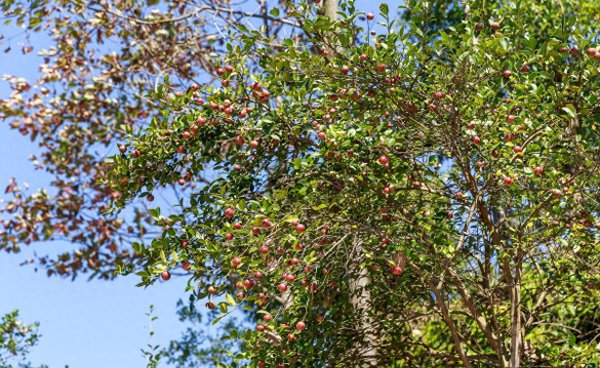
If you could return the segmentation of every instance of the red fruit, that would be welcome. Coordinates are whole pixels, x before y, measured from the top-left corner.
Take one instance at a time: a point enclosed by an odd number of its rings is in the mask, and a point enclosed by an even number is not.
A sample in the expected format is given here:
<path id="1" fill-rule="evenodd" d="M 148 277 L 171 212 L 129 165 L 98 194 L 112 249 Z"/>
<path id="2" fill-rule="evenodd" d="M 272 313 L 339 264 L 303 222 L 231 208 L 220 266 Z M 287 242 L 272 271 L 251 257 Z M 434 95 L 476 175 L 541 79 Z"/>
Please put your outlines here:
<path id="1" fill-rule="evenodd" d="M 515 146 L 513 149 L 515 153 L 519 153 L 523 152 L 523 147 L 519 146 Z"/>
<path id="2" fill-rule="evenodd" d="M 188 241 L 182 241 L 181 243 L 181 247 L 183 248 L 187 248 L 188 244 L 189 244 Z"/>
<path id="3" fill-rule="evenodd" d="M 597 50 L 593 48 L 588 48 L 586 51 L 586 53 L 590 56 L 595 56 L 597 52 Z"/>
<path id="4" fill-rule="evenodd" d="M 190 267 L 191 267 L 191 263 L 189 261 L 185 261 L 184 263 L 183 261 L 182 267 L 185 271 L 189 271 Z"/>
<path id="5" fill-rule="evenodd" d="M 474 136 L 472 140 L 474 144 L 478 144 L 482 141 L 481 140 L 478 136 Z"/>
<path id="6" fill-rule="evenodd" d="M 191 133 L 188 131 L 184 131 L 182 134 L 183 139 L 189 139 L 191 137 Z"/>
<path id="7" fill-rule="evenodd" d="M 180 178 L 178 181 L 178 182 L 180 185 L 184 185 L 186 182 L 187 181 L 183 178 Z"/>
<path id="8" fill-rule="evenodd" d="M 429 103 L 428 105 L 428 109 L 432 111 L 436 110 L 437 106 L 433 103 Z"/>
<path id="9" fill-rule="evenodd" d="M 598 60 L 600 60 L 600 52 L 598 52 L 595 54 L 595 58 Z"/>
<path id="10" fill-rule="evenodd" d="M 455 216 L 454 215 L 452 211 L 447 211 L 446 216 L 446 218 L 451 219 Z"/>
<path id="11" fill-rule="evenodd" d="M 258 330 L 256 331 L 263 332 L 265 330 L 265 326 L 261 324 L 258 324 L 256 328 Z"/>
<path id="12" fill-rule="evenodd" d="M 395 275 L 401 275 L 403 270 L 402 269 L 401 267 L 397 266 L 396 266 L 392 268 L 392 273 Z"/>
<path id="13" fill-rule="evenodd" d="M 254 277 L 257 279 L 261 279 L 263 276 L 262 272 L 258 271 L 255 271 L 254 273 Z"/>
<path id="14" fill-rule="evenodd" d="M 366 54 L 361 54 L 360 57 L 361 60 L 364 61 L 368 59 L 366 58 L 368 58 Z"/>
<path id="15" fill-rule="evenodd" d="M 272 319 L 272 315 L 268 314 L 267 314 L 263 316 L 263 320 L 267 322 L 271 321 Z"/>
<path id="16" fill-rule="evenodd" d="M 243 285 L 245 289 L 248 289 L 252 288 L 253 284 L 252 284 L 251 280 L 246 279 L 245 281 L 244 279 Z"/>
<path id="17" fill-rule="evenodd" d="M 231 260 L 231 265 L 233 268 L 237 268 L 241 263 L 242 262 L 240 258 L 238 257 L 236 257 Z"/>
<path id="18" fill-rule="evenodd" d="M 513 123 L 514 123 L 515 119 L 515 116 L 513 115 L 508 115 L 506 120 L 508 121 L 506 122 Z"/>
<path id="19" fill-rule="evenodd" d="M 228 73 L 232 73 L 234 69 L 231 65 L 227 65 L 226 64 L 225 69 Z"/>
<path id="20" fill-rule="evenodd" d="M 154 197 L 152 194 L 150 194 L 145 198 L 150 202 L 154 201 L 155 198 Z"/>
<path id="21" fill-rule="evenodd" d="M 289 282 L 294 282 L 295 280 L 295 276 L 291 274 L 287 274 L 286 276 L 285 274 L 285 280 Z"/>
<path id="22" fill-rule="evenodd" d="M 530 67 L 527 65 L 522 65 L 521 69 L 520 70 L 521 72 L 526 73 L 530 71 Z"/>
<path id="23" fill-rule="evenodd" d="M 438 91 L 439 92 L 435 92 L 434 95 L 434 99 L 439 100 L 443 97 L 443 93 Z"/>
<path id="24" fill-rule="evenodd" d="M 232 208 L 227 208 L 224 213 L 226 218 L 230 219 L 233 218 L 234 214 L 234 209 Z"/>
<path id="25" fill-rule="evenodd" d="M 497 22 L 492 22 L 491 25 L 491 29 L 494 30 L 498 30 L 500 28 L 500 24 Z"/>
<path id="26" fill-rule="evenodd" d="M 127 149 L 125 145 L 119 145 L 119 150 L 121 153 L 125 153 Z"/>
<path id="27" fill-rule="evenodd" d="M 297 330 L 302 331 L 304 330 L 306 326 L 305 323 L 306 322 L 300 321 L 298 322 L 297 322 L 295 326 Z"/>
<path id="28" fill-rule="evenodd" d="M 326 133 L 321 131 L 317 133 L 317 136 L 318 138 L 323 140 L 326 139 Z"/>
<path id="29" fill-rule="evenodd" d="M 349 67 L 344 65 L 344 66 L 341 67 L 341 73 L 346 74 L 348 73 L 350 69 L 349 68 Z"/>
<path id="30" fill-rule="evenodd" d="M 503 75 L 505 78 L 509 78 L 512 74 L 513 73 L 509 70 L 505 70 L 503 73 Z"/>
<path id="31" fill-rule="evenodd" d="M 493 150 L 492 152 L 492 156 L 495 158 L 499 157 L 499 151 L 497 150 Z"/>
<path id="32" fill-rule="evenodd" d="M 475 26 L 475 28 L 477 31 L 481 31 L 483 29 L 483 25 L 482 23 L 478 23 Z"/>
<path id="33" fill-rule="evenodd" d="M 465 197 L 464 196 L 462 192 L 457 192 L 456 194 L 456 198 L 457 200 L 461 200 Z"/>
<path id="34" fill-rule="evenodd" d="M 251 146 L 249 147 L 256 148 L 259 146 L 259 142 L 256 140 L 251 140 L 253 141 L 250 141 L 249 145 Z"/>
<path id="35" fill-rule="evenodd" d="M 178 146 L 177 149 L 177 153 L 183 154 L 184 152 L 185 154 L 185 148 L 182 146 Z"/>
<path id="36" fill-rule="evenodd" d="M 210 310 L 212 310 L 216 308 L 216 304 L 212 301 L 208 301 L 206 304 L 206 307 Z"/>
<path id="37" fill-rule="evenodd" d="M 231 233 L 227 233 L 225 236 L 225 239 L 229 241 L 231 241 L 234 237 L 235 236 Z"/>
<path id="38" fill-rule="evenodd" d="M 373 20 L 375 16 L 373 13 L 368 13 L 367 12 L 366 17 L 368 20 Z"/>
<path id="39" fill-rule="evenodd" d="M 217 68 L 216 73 L 220 76 L 224 74 L 225 70 L 222 68 Z"/>
<path id="40" fill-rule="evenodd" d="M 240 165 L 236 164 L 233 165 L 233 170 L 235 171 L 239 171 L 241 169 Z"/>
<path id="41" fill-rule="evenodd" d="M 476 164 L 477 167 L 481 169 L 484 165 L 484 163 L 480 161 L 479 160 Z"/>
<path id="42" fill-rule="evenodd" d="M 538 176 L 543 174 L 543 167 L 539 166 L 535 168 L 534 171 L 535 174 L 538 175 Z"/>
<path id="43" fill-rule="evenodd" d="M 385 64 L 378 64 L 376 67 L 376 71 L 379 72 L 384 72 L 387 68 Z"/>
<path id="44" fill-rule="evenodd" d="M 241 229 L 242 225 L 238 222 L 236 222 L 233 226 L 234 229 L 237 230 Z"/>
<path id="45" fill-rule="evenodd" d="M 259 234 L 260 232 L 260 228 L 256 227 L 253 227 L 252 231 L 254 235 L 255 234 Z"/>
<path id="46" fill-rule="evenodd" d="M 514 184 L 514 179 L 513 179 L 510 177 L 505 176 L 503 180 L 506 185 L 511 186 Z"/>
<path id="47" fill-rule="evenodd" d="M 236 294 L 236 298 L 239 300 L 241 300 L 245 298 L 245 294 L 243 292 L 239 292 Z"/>
<path id="48" fill-rule="evenodd" d="M 297 224 L 299 225 L 296 225 L 296 230 L 299 234 L 305 231 L 305 225 L 301 224 Z"/>
<path id="49" fill-rule="evenodd" d="M 196 122 L 198 125 L 202 125 L 206 124 L 207 120 L 206 118 L 200 117 L 196 120 Z"/>
<path id="50" fill-rule="evenodd" d="M 390 239 L 386 237 L 385 237 L 381 239 L 381 243 L 386 246 L 389 245 L 390 241 Z"/>
<path id="51" fill-rule="evenodd" d="M 138 151 L 137 149 L 132 151 L 131 156 L 134 158 L 139 158 L 141 154 L 139 150 Z"/>
<path id="52" fill-rule="evenodd" d="M 296 246 L 296 250 L 297 250 L 299 251 L 303 249 L 303 247 L 301 243 L 298 243 Z"/>
<path id="53" fill-rule="evenodd" d="M 379 157 L 379 161 L 382 165 L 387 166 L 389 163 L 389 157 L 385 156 L 383 156 L 383 155 Z"/>
<path id="54" fill-rule="evenodd" d="M 269 252 L 269 247 L 268 247 L 264 245 L 259 248 L 259 253 L 263 255 L 268 254 Z"/>
<path id="55" fill-rule="evenodd" d="M 266 368 L 266 364 L 263 360 L 257 362 L 257 368 Z M 319 2 L 321 0 L 314 0 L 315 2 Z"/>
<path id="56" fill-rule="evenodd" d="M 236 144 L 241 145 L 243 145 L 245 142 L 245 140 L 243 136 L 239 135 L 237 136 L 236 136 L 235 140 Z"/>
<path id="57" fill-rule="evenodd" d="M 167 271 L 163 271 L 161 274 L 161 276 L 162 280 L 167 281 L 171 278 L 171 274 Z"/>
<path id="58" fill-rule="evenodd" d="M 287 287 L 288 288 L 286 283 L 280 283 L 277 287 L 280 292 L 284 292 L 287 291 Z"/>
<path id="59" fill-rule="evenodd" d="M 271 221 L 268 219 L 263 219 L 262 222 L 262 226 L 265 227 L 270 227 L 271 225 Z"/>

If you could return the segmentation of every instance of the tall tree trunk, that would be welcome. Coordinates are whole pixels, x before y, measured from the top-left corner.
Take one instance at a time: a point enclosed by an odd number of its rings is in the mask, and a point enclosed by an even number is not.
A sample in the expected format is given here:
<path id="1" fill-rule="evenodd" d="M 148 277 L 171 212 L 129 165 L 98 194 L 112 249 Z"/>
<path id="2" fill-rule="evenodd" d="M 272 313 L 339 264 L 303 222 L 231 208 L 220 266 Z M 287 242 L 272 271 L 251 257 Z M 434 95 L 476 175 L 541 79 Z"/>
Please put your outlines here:
<path id="1" fill-rule="evenodd" d="M 357 321 L 356 326 L 358 339 L 355 347 L 359 354 L 358 361 L 356 361 L 354 366 L 358 368 L 378 367 L 378 356 L 380 343 L 372 314 L 372 308 L 371 285 L 372 281 L 366 268 L 360 266 L 364 258 L 361 245 L 362 244 L 355 242 L 353 247 L 358 254 L 353 260 L 352 269 L 350 273 L 351 277 L 349 283 L 351 304 Z"/>

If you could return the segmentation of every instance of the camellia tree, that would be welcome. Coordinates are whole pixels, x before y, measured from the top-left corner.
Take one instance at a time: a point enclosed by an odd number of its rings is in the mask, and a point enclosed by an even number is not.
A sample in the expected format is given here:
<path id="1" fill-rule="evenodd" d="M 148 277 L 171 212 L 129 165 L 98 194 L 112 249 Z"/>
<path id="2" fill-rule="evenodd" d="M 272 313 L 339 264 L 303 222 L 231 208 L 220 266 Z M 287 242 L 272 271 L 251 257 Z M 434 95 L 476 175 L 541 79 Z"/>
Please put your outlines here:
<path id="1" fill-rule="evenodd" d="M 15 310 L 2 316 L 0 320 L 0 367 L 7 368 L 31 368 L 31 365 L 25 363 L 29 349 L 37 344 L 39 337 L 37 332 L 38 324 L 27 325 L 18 319 L 18 311 Z"/>
<path id="2" fill-rule="evenodd" d="M 257 321 L 255 330 L 233 330 L 230 337 L 242 341 L 242 350 L 229 365 L 259 367 L 403 367 L 490 366 L 507 367 L 572 366 L 591 367 L 599 364 L 598 265 L 599 190 L 600 52 L 597 48 L 599 3 L 594 0 L 492 1 L 476 0 L 459 2 L 407 1 L 403 18 L 395 20 L 383 4 L 378 15 L 357 13 L 353 2 L 287 1 L 284 9 L 274 8 L 270 14 L 301 30 L 303 37 L 279 38 L 241 26 L 231 27 L 225 55 L 217 60 L 218 83 L 172 85 L 169 77 L 148 92 L 162 112 L 143 129 L 132 132 L 119 153 L 107 161 L 111 174 L 97 178 L 98 185 L 111 189 L 115 212 L 167 186 L 180 185 L 188 188 L 173 209 L 150 208 L 148 215 L 163 232 L 150 242 L 132 244 L 141 264 L 136 270 L 144 285 L 171 278 L 171 272 L 188 272 L 192 301 L 207 298 L 206 306 L 224 315 L 245 309 Z M 375 21 L 381 25 L 378 33 L 370 30 Z"/>

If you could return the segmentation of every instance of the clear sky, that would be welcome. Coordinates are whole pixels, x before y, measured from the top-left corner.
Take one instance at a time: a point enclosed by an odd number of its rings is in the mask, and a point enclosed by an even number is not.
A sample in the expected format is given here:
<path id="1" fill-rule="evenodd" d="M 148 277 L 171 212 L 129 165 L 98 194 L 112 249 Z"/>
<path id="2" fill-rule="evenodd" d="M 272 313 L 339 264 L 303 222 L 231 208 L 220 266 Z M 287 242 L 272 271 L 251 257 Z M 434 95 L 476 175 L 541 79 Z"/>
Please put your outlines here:
<path id="1" fill-rule="evenodd" d="M 73 281 L 56 278 L 47 278 L 43 272 L 36 273 L 31 266 L 18 266 L 35 251 L 40 254 L 52 254 L 67 245 L 55 242 L 26 247 L 23 253 L 16 255 L 0 254 L 0 315 L 16 308 L 21 311 L 21 319 L 27 322 L 40 321 L 41 340 L 29 356 L 34 364 L 46 364 L 53 368 L 61 368 L 68 364 L 70 368 L 133 368 L 145 366 L 145 361 L 140 351 L 148 342 L 148 321 L 145 315 L 150 304 L 154 304 L 159 319 L 152 324 L 156 334 L 152 343 L 164 343 L 179 336 L 183 326 L 175 315 L 175 302 L 184 297 L 185 280 L 174 278 L 167 283 L 158 283 L 147 289 L 135 288 L 138 279 L 134 276 L 122 277 L 114 281 L 87 281 L 84 277 Z M 50 178 L 33 170 L 28 158 L 37 149 L 28 139 L 9 129 L 5 123 L 0 120 L 0 191 L 4 188 L 10 177 L 17 177 L 20 182 L 27 181 L 33 189 L 43 187 Z M 37 69 L 42 60 L 32 53 L 24 57 L 13 51 L 8 57 L 4 54 L 0 55 L 0 75 L 9 74 L 33 79 L 38 75 Z M 392 10 L 400 1 L 359 0 L 355 2 L 359 9 L 377 14 L 379 3 L 387 2 Z M 45 37 L 34 37 L 31 41 L 37 51 L 50 45 Z M 0 33 L 7 37 L 17 34 L 20 30 L 0 25 Z M 4 82 L 0 82 L 0 98 L 4 98 L 8 92 Z M 12 41 L 13 49 L 20 49 L 18 37 Z"/>

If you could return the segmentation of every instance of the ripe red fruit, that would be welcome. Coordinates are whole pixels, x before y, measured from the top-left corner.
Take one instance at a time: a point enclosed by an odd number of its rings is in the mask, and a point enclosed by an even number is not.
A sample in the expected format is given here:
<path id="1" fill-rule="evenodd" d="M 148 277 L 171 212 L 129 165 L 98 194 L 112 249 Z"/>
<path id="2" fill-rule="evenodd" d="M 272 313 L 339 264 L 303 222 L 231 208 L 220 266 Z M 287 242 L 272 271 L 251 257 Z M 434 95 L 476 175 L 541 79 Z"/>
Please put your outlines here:
<path id="1" fill-rule="evenodd" d="M 121 153 L 125 153 L 127 149 L 125 145 L 119 145 L 119 150 Z"/>
<path id="2" fill-rule="evenodd" d="M 382 165 L 386 166 L 389 165 L 389 157 L 383 155 L 379 157 L 379 161 Z"/>
<path id="3" fill-rule="evenodd" d="M 184 152 L 185 154 L 185 147 L 181 146 L 178 146 L 177 149 L 177 153 L 183 154 Z"/>
<path id="4" fill-rule="evenodd" d="M 285 280 L 289 282 L 294 282 L 295 280 L 295 276 L 291 274 L 287 274 L 286 276 L 285 274 Z"/>
<path id="5" fill-rule="evenodd" d="M 298 322 L 297 322 L 295 326 L 297 330 L 302 331 L 304 330 L 306 326 L 305 323 L 306 322 L 300 321 Z"/>
<path id="6" fill-rule="evenodd" d="M 290 262 L 291 265 L 295 265 L 299 264 L 300 260 L 299 262 L 299 259 L 294 257 L 294 258 L 291 259 Z"/>
<path id="7" fill-rule="evenodd" d="M 386 237 L 385 237 L 381 239 L 381 242 L 382 244 L 387 246 L 388 244 L 389 246 L 390 240 L 390 239 Z"/>
<path id="8" fill-rule="evenodd" d="M 434 95 L 434 99 L 439 100 L 443 97 L 443 93 L 438 91 L 439 92 L 435 92 Z"/>
<path id="9" fill-rule="evenodd" d="M 232 73 L 234 70 L 234 69 L 231 65 L 227 65 L 226 64 L 225 69 L 228 73 Z"/>
<path id="10" fill-rule="evenodd" d="M 429 103 L 428 105 L 428 109 L 432 111 L 436 110 L 437 106 L 433 103 Z"/>
<path id="11" fill-rule="evenodd" d="M 258 324 L 256 328 L 258 330 L 256 331 L 263 332 L 265 330 L 265 326 L 261 324 Z"/>
<path id="12" fill-rule="evenodd" d="M 461 200 L 465 197 L 464 196 L 462 192 L 457 192 L 456 194 L 456 198 L 457 200 Z"/>
<path id="13" fill-rule="evenodd" d="M 378 64 L 376 67 L 376 71 L 379 72 L 384 72 L 387 68 L 385 64 Z"/>
<path id="14" fill-rule="evenodd" d="M 267 314 L 263 316 L 263 320 L 267 322 L 271 321 L 272 320 L 272 316 L 271 314 Z"/>
<path id="15" fill-rule="evenodd" d="M 543 174 L 543 167 L 539 166 L 535 168 L 534 171 L 535 174 L 538 175 L 538 176 Z"/>
<path id="16" fill-rule="evenodd" d="M 234 238 L 233 234 L 229 233 L 228 232 L 225 236 L 225 239 L 229 241 L 233 239 Z"/>
<path id="17" fill-rule="evenodd" d="M 595 58 L 598 60 L 600 60 L 600 52 L 598 52 L 595 54 Z"/>
<path id="18" fill-rule="evenodd" d="M 264 245 L 259 248 L 259 253 L 263 255 L 268 254 L 269 252 L 269 247 L 268 247 Z"/>
<path id="19" fill-rule="evenodd" d="M 185 261 L 184 263 L 183 261 L 182 267 L 185 271 L 189 271 L 190 267 L 191 267 L 191 263 L 189 261 Z"/>
<path id="20" fill-rule="evenodd" d="M 249 289 L 252 288 L 253 285 L 251 280 L 246 279 L 245 281 L 244 279 L 243 285 L 245 289 Z"/>
<path id="21" fill-rule="evenodd" d="M 270 227 L 271 225 L 271 221 L 268 219 L 263 219 L 262 222 L 262 226 L 265 227 Z"/>
<path id="22" fill-rule="evenodd" d="M 277 287 L 280 292 L 284 292 L 287 291 L 287 287 L 288 288 L 286 283 L 280 283 Z"/>
<path id="23" fill-rule="evenodd" d="M 506 122 L 513 123 L 515 120 L 515 116 L 513 115 L 508 115 L 506 120 L 508 121 Z"/>
<path id="24" fill-rule="evenodd" d="M 266 368 L 266 364 L 263 360 L 257 362 L 257 368 Z M 318 3 L 319 2 L 321 1 L 319 0 L 313 0 Z"/>
<path id="25" fill-rule="evenodd" d="M 234 229 L 237 230 L 241 229 L 242 225 L 238 222 L 236 222 L 233 226 Z"/>
<path id="26" fill-rule="evenodd" d="M 249 147 L 256 148 L 259 146 L 259 142 L 256 140 L 251 140 L 253 141 L 250 141 L 249 145 L 251 146 Z"/>
<path id="27" fill-rule="evenodd" d="M 509 78 L 512 74 L 513 73 L 509 70 L 505 70 L 503 73 L 503 75 L 505 78 Z"/>
<path id="28" fill-rule="evenodd" d="M 186 248 L 188 245 L 189 244 L 188 241 L 182 241 L 181 243 L 181 247 L 184 248 Z"/>
<path id="29" fill-rule="evenodd" d="M 478 144 L 482 141 L 481 140 L 478 136 L 474 136 L 472 140 L 474 144 Z"/>
<path id="30" fill-rule="evenodd" d="M 373 13 L 368 13 L 367 12 L 366 17 L 368 20 L 373 20 L 375 16 Z"/>
<path id="31" fill-rule="evenodd" d="M 212 310 L 216 308 L 216 304 L 212 301 L 208 301 L 206 304 L 206 307 L 210 310 Z"/>
<path id="32" fill-rule="evenodd" d="M 163 271 L 161 274 L 161 276 L 162 280 L 167 281 L 171 278 L 171 274 L 167 271 Z"/>
<path id="33" fill-rule="evenodd" d="M 299 225 L 296 225 L 296 230 L 299 234 L 305 231 L 305 225 L 301 224 L 297 224 Z"/>
<path id="34" fill-rule="evenodd" d="M 492 152 L 492 156 L 495 158 L 499 157 L 499 151 L 497 150 L 493 150 Z"/>
<path id="35" fill-rule="evenodd" d="M 245 298 L 245 294 L 243 292 L 239 292 L 236 294 L 236 298 L 239 300 L 241 300 Z"/>
<path id="36" fill-rule="evenodd" d="M 398 266 L 396 266 L 392 268 L 392 273 L 397 276 L 402 274 L 402 268 Z"/>
<path id="37" fill-rule="evenodd" d="M 320 139 L 324 140 L 326 137 L 326 133 L 321 131 L 317 133 L 317 137 Z"/>
<path id="38" fill-rule="evenodd" d="M 348 73 L 350 69 L 349 68 L 349 67 L 344 65 L 344 66 L 341 67 L 341 73 L 346 74 Z"/>
<path id="39" fill-rule="evenodd" d="M 233 165 L 233 170 L 235 171 L 239 171 L 241 169 L 240 165 L 236 164 Z"/>
<path id="40" fill-rule="evenodd" d="M 139 158 L 141 154 L 139 150 L 136 149 L 132 151 L 131 156 L 134 158 Z"/>
<path id="41" fill-rule="evenodd" d="M 191 138 L 191 133 L 188 131 L 184 131 L 182 134 L 183 139 L 187 139 Z"/>
<path id="42" fill-rule="evenodd" d="M 514 184 L 514 179 L 513 179 L 510 177 L 505 176 L 503 180 L 506 185 L 511 186 Z"/>
<path id="43" fill-rule="evenodd" d="M 497 22 L 492 22 L 491 25 L 491 29 L 494 30 L 498 30 L 500 28 L 500 24 Z"/>
<path id="44" fill-rule="evenodd" d="M 233 268 L 237 268 L 241 263 L 242 262 L 240 258 L 238 257 L 236 257 L 231 260 L 231 265 Z"/>
<path id="45" fill-rule="evenodd" d="M 475 28 L 477 31 L 481 31 L 483 29 L 483 25 L 482 23 L 478 23 L 475 26 Z"/>
<path id="46" fill-rule="evenodd" d="M 261 279 L 263 276 L 262 272 L 258 271 L 255 271 L 254 273 L 254 277 L 257 279 Z"/>
<path id="47" fill-rule="evenodd" d="M 234 209 L 232 208 L 227 208 L 224 213 L 226 218 L 230 219 L 233 218 L 234 214 Z"/>
<path id="48" fill-rule="evenodd" d="M 520 70 L 521 72 L 526 73 L 530 71 L 530 67 L 527 65 L 522 65 L 521 69 Z"/>
<path id="49" fill-rule="evenodd" d="M 255 226 L 252 230 L 253 234 L 255 234 L 255 235 L 260 233 L 260 228 L 259 228 Z"/>
<path id="50" fill-rule="evenodd" d="M 597 52 L 597 50 L 593 48 L 588 48 L 586 51 L 586 53 L 590 56 L 595 56 L 595 55 Z"/>
<path id="51" fill-rule="evenodd" d="M 364 61 L 368 59 L 366 58 L 368 58 L 366 54 L 361 54 L 360 57 L 361 60 Z"/>
<path id="52" fill-rule="evenodd" d="M 515 146 L 513 149 L 515 153 L 519 153 L 523 152 L 523 147 L 519 146 Z"/>
<path id="53" fill-rule="evenodd" d="M 150 194 L 145 198 L 150 202 L 154 201 L 155 198 L 154 197 L 152 194 Z"/>

